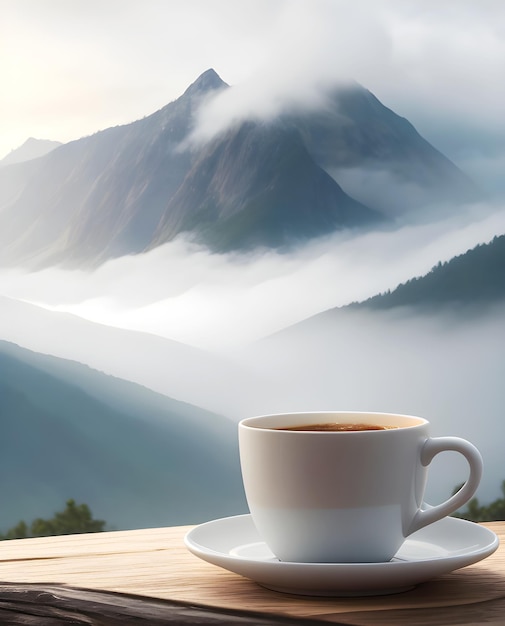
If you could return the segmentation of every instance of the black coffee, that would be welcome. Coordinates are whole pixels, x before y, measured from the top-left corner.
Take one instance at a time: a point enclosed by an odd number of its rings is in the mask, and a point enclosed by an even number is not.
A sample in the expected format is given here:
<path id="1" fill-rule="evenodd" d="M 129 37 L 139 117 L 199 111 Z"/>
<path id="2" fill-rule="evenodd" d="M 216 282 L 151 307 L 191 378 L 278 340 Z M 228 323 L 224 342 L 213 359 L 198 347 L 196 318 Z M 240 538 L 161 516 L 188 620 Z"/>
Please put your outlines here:
<path id="1" fill-rule="evenodd" d="M 281 427 L 275 430 L 296 431 L 307 431 L 330 432 L 344 432 L 367 431 L 386 430 L 394 428 L 394 426 L 360 423 L 321 423 L 317 424 L 311 424 Z"/>

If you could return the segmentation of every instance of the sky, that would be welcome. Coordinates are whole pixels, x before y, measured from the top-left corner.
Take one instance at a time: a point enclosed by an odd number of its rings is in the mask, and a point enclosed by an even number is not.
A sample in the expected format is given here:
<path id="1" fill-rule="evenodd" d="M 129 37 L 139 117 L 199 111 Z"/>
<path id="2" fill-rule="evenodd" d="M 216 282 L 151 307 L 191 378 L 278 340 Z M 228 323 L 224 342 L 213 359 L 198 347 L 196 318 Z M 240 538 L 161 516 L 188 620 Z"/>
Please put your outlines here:
<path id="1" fill-rule="evenodd" d="M 0 0 L 0 159 L 31 137 L 67 142 L 108 127 L 140 119 L 177 98 L 206 69 L 213 67 L 225 82 L 236 87 L 234 98 L 268 115 L 288 99 L 304 103 L 317 101 L 322 89 L 342 79 L 355 79 L 374 93 L 387 106 L 409 119 L 423 135 L 492 192 L 502 185 L 500 173 L 505 165 L 505 81 L 505 4 L 500 0 L 320 0 L 67 0 Z M 241 103 L 234 101 L 235 112 Z"/>

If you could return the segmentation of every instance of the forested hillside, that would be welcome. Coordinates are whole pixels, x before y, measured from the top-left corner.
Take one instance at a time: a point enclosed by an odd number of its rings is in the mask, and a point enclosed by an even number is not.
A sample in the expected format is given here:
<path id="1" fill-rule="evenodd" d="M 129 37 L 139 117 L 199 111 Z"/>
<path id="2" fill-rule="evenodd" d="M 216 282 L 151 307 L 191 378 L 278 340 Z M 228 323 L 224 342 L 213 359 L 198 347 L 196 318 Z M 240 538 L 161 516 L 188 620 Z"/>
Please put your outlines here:
<path id="1" fill-rule="evenodd" d="M 354 303 L 349 307 L 364 307 L 376 309 L 387 309 L 399 306 L 410 306 L 430 308 L 451 304 L 482 306 L 505 298 L 505 235 L 495 236 L 490 243 L 480 245 L 444 263 L 438 263 L 426 276 L 414 278 L 400 285 L 392 291 L 375 296 L 360 303 Z"/>

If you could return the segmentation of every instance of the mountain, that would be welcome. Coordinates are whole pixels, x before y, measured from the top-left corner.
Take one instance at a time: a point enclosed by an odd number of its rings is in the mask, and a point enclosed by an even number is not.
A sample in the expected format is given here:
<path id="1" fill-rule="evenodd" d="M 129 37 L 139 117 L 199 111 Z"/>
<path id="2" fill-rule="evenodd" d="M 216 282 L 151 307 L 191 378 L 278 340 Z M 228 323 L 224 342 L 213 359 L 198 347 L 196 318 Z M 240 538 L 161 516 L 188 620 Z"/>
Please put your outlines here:
<path id="1" fill-rule="evenodd" d="M 176 192 L 190 166 L 191 154 L 177 149 L 189 130 L 193 114 L 204 96 L 226 86 L 214 72 L 208 72 L 200 77 L 179 99 L 151 115 L 132 124 L 110 128 L 85 138 L 65 144 L 42 159 L 36 171 L 27 171 L 22 188 L 14 198 L 11 192 L 0 213 L 0 242 L 3 248 L 0 259 L 4 263 L 49 264 L 65 261 L 67 265 L 98 262 L 124 254 L 141 252 L 149 244 L 169 198 Z M 11 185 L 10 176 L 21 177 L 27 168 L 20 164 L 7 176 L 6 170 L 0 170 L 0 207 L 2 207 L 3 188 Z"/>
<path id="2" fill-rule="evenodd" d="M 0 264 L 7 265 L 23 264 L 37 267 L 59 263 L 69 266 L 97 265 L 112 257 L 143 252 L 185 233 L 217 251 L 259 246 L 283 246 L 348 227 L 375 227 L 399 209 L 381 206 L 378 198 L 388 198 L 388 193 L 377 194 L 375 185 L 359 183 L 354 191 L 366 191 L 376 206 L 349 196 L 341 179 L 372 172 L 370 180 L 398 179 L 402 186 L 400 196 L 396 186 L 390 194 L 404 207 L 420 188 L 430 195 L 430 201 L 457 202 L 479 196 L 477 190 L 459 170 L 418 135 L 412 126 L 380 103 L 373 95 L 359 85 L 343 86 L 328 96 L 326 109 L 299 114 L 287 113 L 270 122 L 240 122 L 199 148 L 181 148 L 196 122 L 195 114 L 206 101 L 230 88 L 212 69 L 201 75 L 178 99 L 141 120 L 62 145 L 40 159 L 0 169 Z"/>
<path id="3" fill-rule="evenodd" d="M 400 216 L 421 210 L 425 211 L 433 204 L 438 212 L 443 206 L 482 199 L 482 191 L 448 159 L 421 136 L 410 122 L 382 104 L 370 91 L 355 82 L 338 87 L 331 92 L 324 110 L 308 115 L 298 115 L 289 117 L 299 130 L 307 148 L 316 163 L 334 177 L 351 196 L 391 217 Z"/>
<path id="4" fill-rule="evenodd" d="M 6 156 L 0 160 L 0 168 L 11 164 L 23 162 L 38 158 L 47 154 L 56 148 L 62 145 L 61 142 L 55 141 L 38 139 L 31 137 L 24 142 L 19 148 L 13 150 Z"/>
<path id="5" fill-rule="evenodd" d="M 296 128 L 280 124 L 262 124 L 247 122 L 239 125 L 201 149 L 183 183 L 169 203 L 159 225 L 152 243 L 153 247 L 170 240 L 180 232 L 194 232 L 200 240 L 219 250 L 252 248 L 258 246 L 281 247 L 290 243 L 325 234 L 339 228 L 361 226 L 379 221 L 379 215 L 370 209 L 349 197 L 333 179 L 313 161 Z"/>
<path id="6" fill-rule="evenodd" d="M 0 526 L 4 531 L 22 519 L 28 522 L 37 517 L 51 516 L 69 497 L 88 504 L 96 518 L 105 519 L 111 527 L 120 529 L 193 523 L 246 510 L 238 460 L 236 425 L 225 418 L 152 392 L 140 386 L 96 372 L 80 364 L 34 353 L 0 340 L 0 415 L 2 422 L 2 451 L 0 462 L 4 478 Z"/>
<path id="7" fill-rule="evenodd" d="M 383 294 L 379 294 L 362 302 L 349 305 L 346 309 L 363 309 L 382 310 L 408 306 L 420 309 L 435 309 L 443 307 L 474 309 L 480 310 L 490 304 L 505 300 L 505 235 L 495 236 L 491 242 L 479 245 L 463 254 L 459 255 L 444 263 L 438 263 L 426 276 L 414 278 L 396 287 L 393 291 Z"/>
<path id="8" fill-rule="evenodd" d="M 324 334 L 324 329 L 330 331 L 341 323 L 343 328 L 351 319 L 351 324 L 355 329 L 357 320 L 363 320 L 368 324 L 369 314 L 406 309 L 410 313 L 427 313 L 448 312 L 455 318 L 461 318 L 473 315 L 481 315 L 494 306 L 505 303 L 505 235 L 493 237 L 492 242 L 480 244 L 464 253 L 444 263 L 439 262 L 429 273 L 421 277 L 416 277 L 385 293 L 378 294 L 361 302 L 356 302 L 326 310 L 280 331 L 262 340 L 265 344 L 274 343 L 280 339 L 284 342 L 293 337 L 314 331 Z"/>
<path id="9" fill-rule="evenodd" d="M 254 394 L 254 387 L 263 383 L 261 371 L 255 372 L 244 370 L 226 358 L 188 345 L 151 334 L 112 327 L 88 321 L 71 314 L 48 310 L 32 304 L 0 296 L 0 338 L 33 351 L 83 363 L 94 369 L 128 381 L 143 385 L 159 393 L 215 412 L 228 414 L 229 406 L 228 397 L 238 395 L 246 401 Z"/>

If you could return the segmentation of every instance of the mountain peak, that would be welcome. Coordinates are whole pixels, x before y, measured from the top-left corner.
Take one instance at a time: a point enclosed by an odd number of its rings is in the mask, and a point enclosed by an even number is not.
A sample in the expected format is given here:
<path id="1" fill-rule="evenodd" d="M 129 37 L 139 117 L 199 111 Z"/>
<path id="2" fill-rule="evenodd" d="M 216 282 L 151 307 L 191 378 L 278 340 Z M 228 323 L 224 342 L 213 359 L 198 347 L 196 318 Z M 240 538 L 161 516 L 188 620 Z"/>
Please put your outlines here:
<path id="1" fill-rule="evenodd" d="M 30 137 L 19 147 L 11 151 L 7 156 L 0 160 L 0 167 L 29 160 L 43 156 L 63 144 L 56 141 L 36 139 L 37 138 Z"/>
<path id="2" fill-rule="evenodd" d="M 186 90 L 183 94 L 191 96 L 205 93 L 209 91 L 223 88 L 228 86 L 219 76 L 214 69 L 210 68 L 201 74 Z"/>

